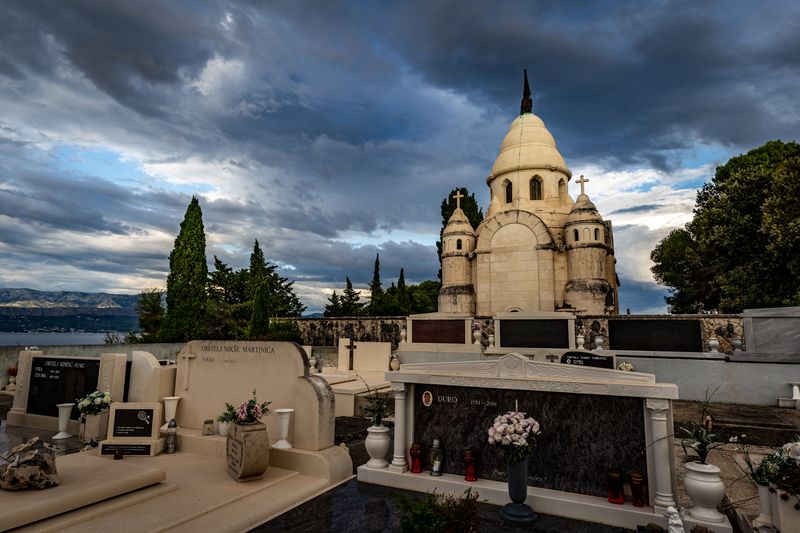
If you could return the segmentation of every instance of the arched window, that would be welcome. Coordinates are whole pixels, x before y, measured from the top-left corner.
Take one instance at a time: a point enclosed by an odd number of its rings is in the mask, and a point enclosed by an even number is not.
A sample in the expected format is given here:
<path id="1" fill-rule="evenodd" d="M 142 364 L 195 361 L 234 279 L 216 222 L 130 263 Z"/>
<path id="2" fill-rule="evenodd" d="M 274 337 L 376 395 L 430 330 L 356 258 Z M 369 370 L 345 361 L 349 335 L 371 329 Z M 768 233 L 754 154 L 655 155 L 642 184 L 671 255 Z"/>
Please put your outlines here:
<path id="1" fill-rule="evenodd" d="M 590 229 L 588 228 L 584 228 L 583 235 L 584 233 L 584 240 L 587 241 L 591 240 L 591 236 Z"/>
<path id="2" fill-rule="evenodd" d="M 537 175 L 530 180 L 530 200 L 542 200 L 542 179 Z"/>
<path id="3" fill-rule="evenodd" d="M 594 239 L 597 241 L 601 240 L 600 239 L 600 231 L 597 227 L 594 231 Z"/>
<path id="4" fill-rule="evenodd" d="M 560 202 L 566 202 L 567 192 L 566 184 L 563 178 L 559 180 L 558 187 L 558 197 Z"/>
<path id="5" fill-rule="evenodd" d="M 511 203 L 513 198 L 513 187 L 511 182 L 507 181 L 505 185 L 505 191 L 506 203 Z"/>
<path id="6" fill-rule="evenodd" d="M 573 232 L 574 241 L 577 242 L 579 241 L 579 231 L 578 229 L 574 229 Z"/>
<path id="7" fill-rule="evenodd" d="M 456 242 L 456 249 L 458 250 L 462 250 L 462 240 L 460 239 L 459 238 Z"/>

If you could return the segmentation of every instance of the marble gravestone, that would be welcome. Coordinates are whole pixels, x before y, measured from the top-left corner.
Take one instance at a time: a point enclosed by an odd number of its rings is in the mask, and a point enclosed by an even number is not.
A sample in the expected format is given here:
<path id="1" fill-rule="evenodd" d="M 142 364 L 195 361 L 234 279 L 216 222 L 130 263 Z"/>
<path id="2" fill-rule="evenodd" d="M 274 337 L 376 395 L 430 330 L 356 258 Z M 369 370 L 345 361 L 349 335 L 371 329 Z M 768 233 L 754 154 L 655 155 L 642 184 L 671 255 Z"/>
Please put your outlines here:
<path id="1" fill-rule="evenodd" d="M 111 404 L 109 419 L 107 438 L 99 444 L 101 455 L 113 455 L 117 449 L 121 449 L 124 455 L 135 455 L 154 456 L 160 454 L 164 450 L 165 439 L 159 436 L 160 421 L 162 416 L 162 404 L 158 402 L 116 402 Z"/>
<path id="2" fill-rule="evenodd" d="M 202 431 L 204 420 L 214 418 L 222 412 L 226 402 L 235 406 L 251 398 L 255 388 L 259 402 L 271 401 L 270 411 L 280 408 L 295 408 L 288 438 L 295 448 L 318 451 L 334 445 L 334 396 L 330 386 L 324 379 L 315 374 L 309 375 L 309 363 L 304 350 L 297 344 L 286 342 L 209 341 L 192 341 L 187 343 L 178 355 L 175 395 L 181 397 L 176 414 L 176 421 L 179 427 Z M 269 415 L 261 419 L 266 425 L 271 440 L 277 440 L 279 432 L 277 416 Z"/>
<path id="3" fill-rule="evenodd" d="M 472 316 L 444 313 L 426 313 L 422 314 L 409 315 L 406 323 L 407 335 L 407 342 L 415 344 L 443 344 L 468 345 L 472 344 L 471 333 Z"/>
<path id="4" fill-rule="evenodd" d="M 48 356 L 40 351 L 21 351 L 19 357 L 18 364 L 17 387 L 13 406 L 7 416 L 8 424 L 51 430 L 57 429 L 58 423 L 56 403 L 68 403 L 97 390 L 111 392 L 112 401 L 121 401 L 124 395 L 126 360 L 126 354 L 103 354 L 99 357 L 76 357 Z M 78 433 L 79 429 L 77 408 L 73 408 L 68 432 Z"/>
<path id="5" fill-rule="evenodd" d="M 522 353 L 531 354 L 530 350 L 539 348 L 562 349 L 575 349 L 575 324 L 574 316 L 568 313 L 556 312 L 549 313 L 541 312 L 519 312 L 500 314 L 494 317 L 495 344 L 496 348 L 486 353 L 500 353 L 505 354 L 512 350 L 517 350 Z"/>
<path id="6" fill-rule="evenodd" d="M 370 371 L 383 372 L 389 370 L 389 364 L 391 356 L 391 343 L 385 342 L 354 342 L 348 338 L 340 338 L 338 346 L 338 373 L 346 373 L 351 370 L 356 371 Z M 350 361 L 350 346 L 353 345 L 353 367 L 349 369 Z"/>
<path id="7" fill-rule="evenodd" d="M 659 319 L 640 319 L 634 320 L 609 318 L 608 322 L 609 338 L 609 345 L 612 350 L 635 350 L 689 352 L 702 352 L 703 348 L 700 324 L 699 320 Z"/>

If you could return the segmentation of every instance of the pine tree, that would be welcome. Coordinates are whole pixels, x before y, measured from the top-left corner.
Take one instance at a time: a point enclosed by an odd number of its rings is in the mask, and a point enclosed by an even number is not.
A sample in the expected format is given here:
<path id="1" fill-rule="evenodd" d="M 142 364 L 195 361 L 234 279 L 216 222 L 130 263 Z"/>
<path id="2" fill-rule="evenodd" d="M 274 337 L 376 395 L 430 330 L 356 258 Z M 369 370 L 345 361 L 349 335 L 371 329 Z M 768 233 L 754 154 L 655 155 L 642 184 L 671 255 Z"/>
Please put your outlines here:
<path id="1" fill-rule="evenodd" d="M 349 277 L 346 277 L 346 287 L 341 297 L 341 316 L 360 316 L 363 312 L 364 304 L 360 302 L 360 296 L 359 292 L 353 289 L 352 283 Z"/>
<path id="2" fill-rule="evenodd" d="M 206 288 L 208 271 L 205 254 L 205 238 L 201 207 L 197 197 L 193 197 L 187 209 L 172 251 L 169 258 L 170 270 L 167 280 L 166 312 L 160 337 L 163 342 L 185 342 L 203 337 L 206 320 L 207 300 Z"/>
<path id="3" fill-rule="evenodd" d="M 470 194 L 466 187 L 461 187 L 453 189 L 447 197 L 441 202 L 442 227 L 440 231 L 440 239 L 436 243 L 440 264 L 438 278 L 441 279 L 441 269 L 442 237 L 444 228 L 455 210 L 457 205 L 454 197 L 458 191 L 463 195 L 460 202 L 461 208 L 474 230 L 483 220 L 483 216 L 482 209 L 479 207 L 474 193 Z"/>
<path id="4" fill-rule="evenodd" d="M 336 317 L 343 316 L 342 306 L 341 299 L 334 289 L 332 295 L 328 298 L 329 304 L 325 305 L 324 314 L 325 317 Z"/>
<path id="5" fill-rule="evenodd" d="M 164 307 L 162 301 L 162 297 L 165 291 L 158 289 L 148 289 L 139 294 L 139 299 L 136 304 L 136 309 L 139 320 L 139 327 L 141 331 L 139 342 L 159 342 L 159 332 L 162 326 L 164 318 Z"/>
<path id="6" fill-rule="evenodd" d="M 255 290 L 254 298 L 252 306 L 252 310 L 247 335 L 249 340 L 267 340 L 269 333 L 269 322 L 271 314 L 268 282 L 262 282 Z"/>
<path id="7" fill-rule="evenodd" d="M 380 274 L 380 267 L 379 254 L 376 254 L 373 277 L 369 286 L 371 294 L 371 298 L 368 308 L 368 314 L 372 316 L 381 316 L 385 310 L 383 308 L 385 295 L 381 285 Z"/>

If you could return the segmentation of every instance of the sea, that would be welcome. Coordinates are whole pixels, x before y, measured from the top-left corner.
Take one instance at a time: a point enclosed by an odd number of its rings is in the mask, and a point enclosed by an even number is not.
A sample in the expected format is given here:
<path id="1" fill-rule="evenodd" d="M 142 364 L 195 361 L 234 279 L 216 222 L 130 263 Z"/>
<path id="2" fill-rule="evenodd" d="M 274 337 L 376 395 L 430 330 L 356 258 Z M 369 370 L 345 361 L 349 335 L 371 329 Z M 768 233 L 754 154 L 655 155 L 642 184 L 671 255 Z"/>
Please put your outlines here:
<path id="1" fill-rule="evenodd" d="M 103 345 L 107 333 L 80 333 L 76 332 L 62 333 L 32 332 L 0 332 L 0 346 L 15 346 L 26 347 L 35 346 L 39 347 L 57 345 Z"/>

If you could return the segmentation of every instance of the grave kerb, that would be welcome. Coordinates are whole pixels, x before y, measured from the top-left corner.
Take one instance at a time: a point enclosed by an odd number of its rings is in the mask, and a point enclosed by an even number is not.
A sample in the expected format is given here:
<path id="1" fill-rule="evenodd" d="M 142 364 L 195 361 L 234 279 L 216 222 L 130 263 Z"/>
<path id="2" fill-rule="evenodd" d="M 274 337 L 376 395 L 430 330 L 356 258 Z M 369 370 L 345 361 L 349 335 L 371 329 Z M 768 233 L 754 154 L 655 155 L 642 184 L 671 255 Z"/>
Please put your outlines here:
<path id="1" fill-rule="evenodd" d="M 651 505 L 642 509 L 609 504 L 605 498 L 532 487 L 528 487 L 529 501 L 541 512 L 585 520 L 592 520 L 635 529 L 636 524 L 662 521 L 665 507 L 675 504 L 676 486 L 675 466 L 671 452 L 673 446 L 671 401 L 678 398 L 678 390 L 674 384 L 656 383 L 655 375 L 533 361 L 519 354 L 509 354 L 496 360 L 437 363 L 403 364 L 398 371 L 386 373 L 386 379 L 391 381 L 395 397 L 395 433 L 397 437 L 392 464 L 386 469 L 358 468 L 359 480 L 412 490 L 429 491 L 435 486 L 453 492 L 465 490 L 462 477 L 447 474 L 438 480 L 429 476 L 417 476 L 407 473 L 408 451 L 413 439 L 414 405 L 412 401 L 418 387 L 432 384 L 452 386 L 610 396 L 640 398 L 643 404 L 647 475 Z M 493 503 L 502 504 L 508 500 L 505 483 L 480 479 L 476 486 L 482 498 L 487 498 Z"/>

